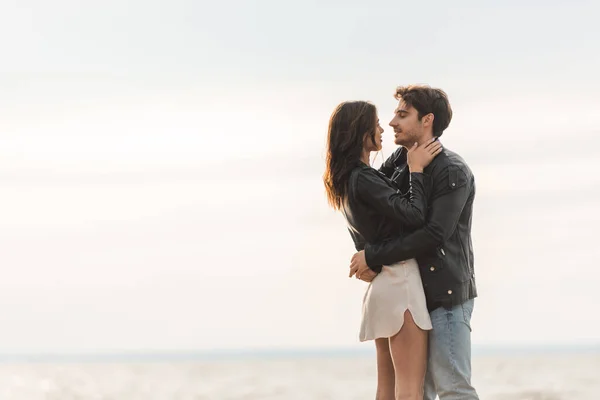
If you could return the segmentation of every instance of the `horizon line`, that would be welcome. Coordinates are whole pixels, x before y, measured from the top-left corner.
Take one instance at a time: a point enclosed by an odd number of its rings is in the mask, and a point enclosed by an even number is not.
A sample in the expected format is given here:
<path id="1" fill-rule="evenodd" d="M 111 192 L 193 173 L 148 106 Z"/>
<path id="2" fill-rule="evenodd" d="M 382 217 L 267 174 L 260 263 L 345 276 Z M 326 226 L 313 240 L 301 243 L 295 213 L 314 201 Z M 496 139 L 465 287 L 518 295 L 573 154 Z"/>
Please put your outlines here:
<path id="1" fill-rule="evenodd" d="M 347 347 L 331 348 L 317 347 L 303 348 L 299 347 L 271 348 L 247 348 L 190 350 L 133 350 L 94 352 L 28 352 L 12 353 L 0 352 L 0 363 L 19 362 L 93 362 L 136 361 L 140 362 L 167 361 L 208 361 L 243 360 L 257 358 L 263 359 L 316 358 L 321 357 L 342 358 L 374 355 L 375 347 L 362 347 Z M 513 356 L 538 354 L 542 353 L 561 354 L 580 353 L 585 352 L 600 353 L 600 341 L 599 343 L 577 344 L 530 344 L 508 345 L 472 345 L 472 352 L 474 356 L 508 355 Z"/>

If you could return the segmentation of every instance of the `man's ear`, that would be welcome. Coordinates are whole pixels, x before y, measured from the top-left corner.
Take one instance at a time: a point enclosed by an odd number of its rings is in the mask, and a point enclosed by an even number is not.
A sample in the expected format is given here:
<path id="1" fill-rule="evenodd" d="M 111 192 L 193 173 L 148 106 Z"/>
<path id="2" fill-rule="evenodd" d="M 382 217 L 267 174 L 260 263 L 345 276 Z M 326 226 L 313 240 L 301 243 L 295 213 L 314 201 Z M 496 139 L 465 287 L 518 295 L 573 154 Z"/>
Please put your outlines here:
<path id="1" fill-rule="evenodd" d="M 428 113 L 424 118 L 424 124 L 427 126 L 432 126 L 433 124 L 434 118 L 435 118 L 433 113 Z"/>

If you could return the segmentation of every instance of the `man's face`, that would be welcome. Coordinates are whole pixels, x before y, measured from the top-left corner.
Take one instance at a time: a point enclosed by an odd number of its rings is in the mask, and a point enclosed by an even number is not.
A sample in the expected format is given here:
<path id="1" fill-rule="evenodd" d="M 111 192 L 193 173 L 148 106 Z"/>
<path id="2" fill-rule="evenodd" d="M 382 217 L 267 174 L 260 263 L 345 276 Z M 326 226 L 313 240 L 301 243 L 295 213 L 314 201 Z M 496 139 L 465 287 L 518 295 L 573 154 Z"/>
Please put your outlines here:
<path id="1" fill-rule="evenodd" d="M 397 108 L 396 108 L 394 117 L 389 124 L 394 130 L 395 134 L 394 139 L 395 144 L 404 146 L 409 148 L 422 137 L 424 131 L 422 121 L 419 121 L 417 110 L 412 107 L 405 104 L 401 99 Z"/>

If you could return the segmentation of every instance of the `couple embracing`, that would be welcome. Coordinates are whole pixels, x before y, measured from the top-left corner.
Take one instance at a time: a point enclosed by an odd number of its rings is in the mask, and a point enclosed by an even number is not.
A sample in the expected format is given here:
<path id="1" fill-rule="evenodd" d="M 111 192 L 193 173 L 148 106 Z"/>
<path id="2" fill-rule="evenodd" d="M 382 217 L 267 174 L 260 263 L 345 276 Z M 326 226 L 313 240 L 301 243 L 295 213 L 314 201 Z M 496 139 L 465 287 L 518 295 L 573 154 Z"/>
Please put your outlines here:
<path id="1" fill-rule="evenodd" d="M 361 341 L 374 340 L 377 354 L 377 400 L 434 400 L 438 395 L 440 400 L 474 400 L 479 398 L 471 383 L 471 318 L 476 291 L 471 238 L 471 226 L 475 186 L 473 174 L 463 159 L 457 154 L 442 146 L 440 138 L 452 119 L 452 110 L 445 91 L 423 85 L 397 87 L 395 96 L 399 103 L 389 124 L 394 130 L 394 141 L 399 147 L 377 170 L 370 166 L 370 152 L 381 150 L 382 129 L 375 105 L 364 101 L 345 102 L 337 106 L 330 118 L 328 132 L 326 166 L 324 181 L 329 204 L 344 215 L 357 252 L 351 259 L 350 275 L 369 283 L 363 301 L 362 318 L 359 337 Z"/>

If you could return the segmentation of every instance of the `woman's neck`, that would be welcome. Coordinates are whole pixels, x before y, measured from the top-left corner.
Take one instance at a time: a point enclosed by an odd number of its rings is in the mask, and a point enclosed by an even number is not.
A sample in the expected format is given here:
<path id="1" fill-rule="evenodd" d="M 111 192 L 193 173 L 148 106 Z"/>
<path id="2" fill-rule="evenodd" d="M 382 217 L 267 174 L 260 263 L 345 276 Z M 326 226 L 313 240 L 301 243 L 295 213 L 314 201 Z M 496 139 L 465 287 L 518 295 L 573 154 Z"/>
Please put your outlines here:
<path id="1" fill-rule="evenodd" d="M 369 165 L 370 165 L 370 151 L 363 150 L 362 154 L 361 152 L 361 157 L 360 159 L 364 164 Z"/>

